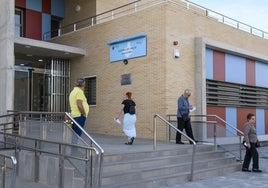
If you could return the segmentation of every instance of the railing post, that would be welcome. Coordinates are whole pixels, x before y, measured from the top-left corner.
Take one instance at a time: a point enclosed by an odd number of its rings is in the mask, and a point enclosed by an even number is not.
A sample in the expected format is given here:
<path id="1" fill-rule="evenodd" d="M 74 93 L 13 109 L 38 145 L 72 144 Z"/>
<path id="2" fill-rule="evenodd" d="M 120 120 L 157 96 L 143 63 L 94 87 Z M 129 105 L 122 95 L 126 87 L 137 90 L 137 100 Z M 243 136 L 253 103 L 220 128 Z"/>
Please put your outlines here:
<path id="1" fill-rule="evenodd" d="M 156 116 L 154 116 L 153 119 L 153 150 L 156 150 L 156 134 L 157 136 L 156 129 Z"/>
<path id="2" fill-rule="evenodd" d="M 59 144 L 59 152 L 60 156 L 59 165 L 59 188 L 63 188 L 64 186 L 63 187 L 64 177 L 64 161 L 65 157 L 64 156 L 66 152 L 65 153 L 66 149 L 66 146 L 62 146 L 62 144 Z"/>
<path id="3" fill-rule="evenodd" d="M 35 156 L 34 171 L 35 171 L 34 178 L 35 182 L 38 182 L 39 180 L 39 168 L 40 156 L 38 151 L 36 150 L 40 150 L 40 145 L 39 141 L 35 140 Z"/>
<path id="4" fill-rule="evenodd" d="M 214 123 L 213 129 L 214 131 L 214 144 L 215 150 L 217 150 L 216 137 L 217 136 L 216 133 L 217 135 L 216 130 L 216 124 L 218 123 Z"/>
<path id="5" fill-rule="evenodd" d="M 191 170 L 190 174 L 191 172 L 190 177 L 190 181 L 194 180 L 193 179 L 194 169 L 194 160 L 196 148 L 196 144 L 193 144 L 193 148 L 192 161 Z"/>
<path id="6" fill-rule="evenodd" d="M 242 141 L 242 138 L 240 134 L 239 138 L 239 142 L 240 150 L 240 162 L 242 162 L 242 143 L 241 145 Z"/>
<path id="7" fill-rule="evenodd" d="M 6 160 L 4 157 L 3 162 L 3 166 L 1 167 L 2 179 L 2 186 L 0 187 L 5 188 L 5 181 L 6 177 L 5 179 L 6 165 Z"/>
<path id="8" fill-rule="evenodd" d="M 94 188 L 96 186 L 97 188 L 97 183 L 98 183 L 95 178 L 93 171 L 92 164 L 93 166 L 93 160 L 92 151 L 90 150 L 86 150 L 87 160 L 84 162 L 86 163 L 85 166 L 85 181 L 84 188 Z M 94 176 L 94 180 L 93 182 L 93 178 Z M 90 160 L 90 161 L 88 160 L 89 158 Z M 97 170 L 97 168 L 94 169 Z"/>

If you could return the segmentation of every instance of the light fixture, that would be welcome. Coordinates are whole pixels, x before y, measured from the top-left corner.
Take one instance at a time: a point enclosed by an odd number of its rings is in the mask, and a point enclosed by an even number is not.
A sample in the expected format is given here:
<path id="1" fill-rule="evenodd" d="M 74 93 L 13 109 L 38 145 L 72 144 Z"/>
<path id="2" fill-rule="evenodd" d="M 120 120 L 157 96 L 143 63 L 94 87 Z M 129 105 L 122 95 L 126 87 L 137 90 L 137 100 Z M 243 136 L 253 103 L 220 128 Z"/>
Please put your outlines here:
<path id="1" fill-rule="evenodd" d="M 77 4 L 75 7 L 75 11 L 78 12 L 81 10 L 81 6 Z"/>
<path id="2" fill-rule="evenodd" d="M 42 59 L 38 59 L 39 62 L 43 62 L 43 60 Z"/>

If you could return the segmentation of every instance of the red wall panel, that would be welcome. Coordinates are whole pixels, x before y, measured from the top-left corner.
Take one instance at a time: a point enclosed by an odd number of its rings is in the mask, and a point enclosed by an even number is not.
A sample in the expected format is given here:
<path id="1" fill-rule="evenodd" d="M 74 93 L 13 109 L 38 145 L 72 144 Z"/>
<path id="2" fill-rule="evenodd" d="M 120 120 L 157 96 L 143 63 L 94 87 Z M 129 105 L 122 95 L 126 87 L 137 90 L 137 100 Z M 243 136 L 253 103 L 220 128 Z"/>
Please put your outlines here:
<path id="1" fill-rule="evenodd" d="M 256 85 L 255 82 L 255 62 L 252 60 L 247 59 L 246 62 L 246 84 L 249 85 L 255 86 Z"/>
<path id="2" fill-rule="evenodd" d="M 268 110 L 265 110 L 265 122 L 264 120 L 265 124 L 265 134 L 268 134 Z"/>
<path id="3" fill-rule="evenodd" d="M 26 0 L 15 0 L 15 7 L 24 8 L 26 7 Z"/>
<path id="4" fill-rule="evenodd" d="M 214 80 L 225 81 L 225 53 L 214 50 L 213 53 L 213 76 Z"/>
<path id="5" fill-rule="evenodd" d="M 225 107 L 211 106 L 207 106 L 207 114 L 212 115 L 216 115 L 225 120 L 226 118 L 226 114 Z M 216 133 L 217 136 L 220 137 L 224 137 L 226 133 L 225 128 L 224 129 L 219 126 L 217 126 Z M 211 126 L 208 125 L 207 130 L 207 134 L 208 138 L 212 138 L 214 134 L 214 130 L 213 126 L 209 125 Z M 222 121 L 217 120 L 217 123 L 224 126 Z M 213 118 L 207 118 L 208 121 L 215 121 L 215 119 Z"/>
<path id="6" fill-rule="evenodd" d="M 42 3 L 42 12 L 48 14 L 52 13 L 51 12 L 51 0 L 43 0 Z"/>
<path id="7" fill-rule="evenodd" d="M 237 108 L 237 129 L 241 130 L 243 133 L 243 127 L 244 125 L 247 121 L 247 114 L 250 113 L 254 113 L 252 114 L 256 115 L 256 109 L 250 108 Z"/>
<path id="8" fill-rule="evenodd" d="M 42 30 L 42 14 L 39 12 L 34 11 L 30 10 L 26 10 L 26 24 L 25 33 L 25 37 L 28 38 L 39 40 L 43 39 L 42 38 L 41 36 Z"/>

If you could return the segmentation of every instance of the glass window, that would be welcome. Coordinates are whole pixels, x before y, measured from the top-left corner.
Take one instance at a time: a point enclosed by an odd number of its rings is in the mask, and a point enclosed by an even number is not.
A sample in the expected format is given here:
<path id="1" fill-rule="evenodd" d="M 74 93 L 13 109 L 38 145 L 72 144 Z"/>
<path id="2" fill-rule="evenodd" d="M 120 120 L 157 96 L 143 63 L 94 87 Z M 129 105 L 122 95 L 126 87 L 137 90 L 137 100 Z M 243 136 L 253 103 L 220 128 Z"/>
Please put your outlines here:
<path id="1" fill-rule="evenodd" d="M 89 78 L 85 78 L 86 83 L 85 88 L 85 95 L 87 99 L 89 105 L 96 105 L 96 77 L 87 77 Z"/>
<path id="2" fill-rule="evenodd" d="M 58 31 L 60 28 L 60 19 L 56 17 L 51 17 L 51 38 L 56 37 L 59 35 Z"/>
<path id="3" fill-rule="evenodd" d="M 15 37 L 23 37 L 23 10 L 19 9 L 15 9 Z"/>

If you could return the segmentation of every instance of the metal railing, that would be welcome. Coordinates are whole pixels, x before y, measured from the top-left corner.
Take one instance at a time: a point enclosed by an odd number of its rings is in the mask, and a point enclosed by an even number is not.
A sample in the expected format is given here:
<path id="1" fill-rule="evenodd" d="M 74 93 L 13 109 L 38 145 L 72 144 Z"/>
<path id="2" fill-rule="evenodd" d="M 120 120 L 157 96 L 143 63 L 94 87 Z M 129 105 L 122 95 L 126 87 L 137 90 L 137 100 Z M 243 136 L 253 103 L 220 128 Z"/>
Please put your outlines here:
<path id="1" fill-rule="evenodd" d="M 220 137 L 216 134 L 218 133 L 217 127 L 220 126 L 222 130 L 231 134 L 236 138 L 238 137 L 239 152 L 239 156 L 238 157 L 241 163 L 242 159 L 242 153 L 243 147 L 241 143 L 242 143 L 242 139 L 244 135 L 243 132 L 238 129 L 220 117 L 216 115 L 212 115 L 208 114 L 209 115 L 190 115 L 193 119 L 191 120 L 192 126 L 195 124 L 202 124 L 206 127 L 206 131 L 208 131 L 208 125 L 212 125 L 213 131 L 212 129 L 213 138 L 213 142 L 215 149 L 216 150 L 219 144 L 218 143 L 217 137 Z M 169 123 L 170 122 L 172 122 L 172 117 L 176 117 L 178 116 L 174 114 L 170 114 L 168 115 L 167 115 Z M 199 128 L 201 127 L 196 127 Z M 203 138 L 206 139 L 208 138 Z"/>
<path id="2" fill-rule="evenodd" d="M 35 161 L 38 161 L 42 153 L 56 156 L 60 159 L 59 166 L 59 188 L 63 188 L 64 176 L 63 170 L 64 166 L 64 161 L 68 161 L 73 167 L 77 169 L 84 178 L 85 184 L 85 188 L 94 188 L 100 187 L 103 157 L 104 151 L 98 144 L 68 113 L 64 112 L 53 113 L 49 112 L 38 112 L 26 111 L 22 112 L 14 111 L 7 111 L 11 114 L 0 116 L 1 126 L 3 127 L 0 132 L 3 136 L 3 141 L 0 141 L 4 146 L 5 149 L 10 147 L 15 148 L 15 151 L 24 150 L 32 151 L 35 155 Z M 74 124 L 81 129 L 83 133 L 83 138 L 79 137 L 71 128 Z M 38 168 L 39 170 L 39 163 L 35 162 L 35 181 L 38 181 L 39 177 Z M 78 165 L 79 161 L 85 162 L 85 165 Z M 78 168 L 84 166 L 84 171 Z M 78 151 L 82 151 L 76 153 L 71 151 Z"/>
<path id="3" fill-rule="evenodd" d="M 9 156 L 4 154 L 0 154 L 0 158 L 1 160 L 0 164 L 1 170 L 1 182 L 0 186 L 1 188 L 5 188 L 6 186 L 6 177 L 7 169 L 10 168 L 11 168 L 11 172 L 10 185 L 11 188 L 15 188 L 16 186 L 16 177 L 17 161 L 15 157 L 13 156 Z M 7 165 L 10 164 L 11 164 L 11 166 Z M 10 163 L 7 162 L 10 161 Z"/>
<path id="4" fill-rule="evenodd" d="M 156 122 L 157 118 L 164 122 L 167 126 L 171 127 L 178 132 L 182 134 L 181 135 L 187 139 L 191 142 L 193 146 L 192 157 L 190 173 L 190 179 L 188 180 L 192 181 L 193 180 L 194 170 L 194 161 L 196 149 L 196 142 L 192 139 L 189 137 L 183 132 L 178 129 L 173 125 L 165 119 L 159 115 L 157 114 L 155 114 L 153 118 L 153 149 L 156 150 L 156 144 L 157 132 L 157 128 L 156 130 L 157 125 Z"/>
<path id="5" fill-rule="evenodd" d="M 140 0 L 138 0 L 133 2 L 119 7 L 102 13 L 76 22 L 62 27 L 56 30 L 49 31 L 43 34 L 43 40 L 47 40 L 53 37 L 56 37 L 85 28 L 86 27 L 91 27 L 98 24 L 105 22 L 110 21 L 121 16 L 125 16 L 138 11 L 150 8 L 163 3 L 167 3 L 173 6 L 186 9 L 195 13 L 209 18 L 235 28 L 249 33 L 253 35 L 261 37 L 268 40 L 268 32 L 267 32 L 231 18 L 219 13 L 196 4 L 190 1 L 186 0 L 183 1 L 179 0 L 153 0 L 145 3 Z"/>

